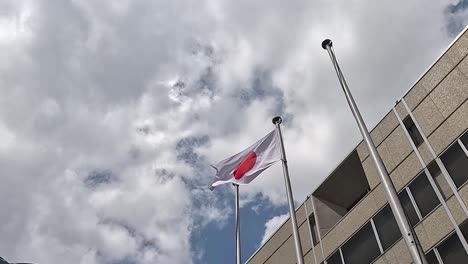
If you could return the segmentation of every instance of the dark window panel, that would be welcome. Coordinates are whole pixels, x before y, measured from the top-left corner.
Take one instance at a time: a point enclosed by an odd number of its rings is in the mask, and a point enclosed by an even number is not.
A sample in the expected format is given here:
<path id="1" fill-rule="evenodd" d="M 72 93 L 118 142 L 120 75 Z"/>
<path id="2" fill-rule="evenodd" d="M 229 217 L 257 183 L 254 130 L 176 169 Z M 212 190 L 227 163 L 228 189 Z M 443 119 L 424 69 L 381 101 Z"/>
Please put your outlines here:
<path id="1" fill-rule="evenodd" d="M 380 255 L 380 251 L 370 222 L 369 222 L 341 247 L 345 264 L 365 264 L 370 263 Z"/>
<path id="2" fill-rule="evenodd" d="M 342 264 L 342 261 L 341 256 L 339 250 L 337 251 L 327 259 L 327 263 L 330 264 Z"/>
<path id="3" fill-rule="evenodd" d="M 467 132 L 459 139 L 464 143 L 465 147 L 467 147 L 468 149 L 468 132 Z"/>
<path id="4" fill-rule="evenodd" d="M 463 234 L 463 235 L 468 242 L 468 220 L 465 220 L 459 227 L 461 231 Z"/>
<path id="5" fill-rule="evenodd" d="M 384 251 L 391 246 L 400 238 L 401 238 L 401 234 L 391 209 L 388 203 L 373 219 Z"/>
<path id="6" fill-rule="evenodd" d="M 439 261 L 438 261 L 434 251 L 432 250 L 425 255 L 426 257 L 427 262 L 428 260 L 428 264 L 439 264 Z"/>
<path id="7" fill-rule="evenodd" d="M 459 187 L 465 183 L 468 179 L 468 158 L 458 143 L 454 143 L 443 155 L 442 153 L 441 159 L 446 168 L 454 182 L 457 187 Z"/>
<path id="8" fill-rule="evenodd" d="M 408 219 L 412 225 L 413 226 L 414 226 L 420 221 L 418 216 L 413 206 L 406 190 L 404 189 L 398 196 L 408 218 Z"/>
<path id="9" fill-rule="evenodd" d="M 437 248 L 444 264 L 455 264 L 468 263 L 468 256 L 461 243 L 456 233 L 454 233 L 446 240 L 439 246 Z"/>
<path id="10" fill-rule="evenodd" d="M 316 222 L 315 224 L 315 219 L 313 214 L 312 213 L 309 217 L 310 226 L 311 232 L 313 243 L 314 246 L 318 244 L 319 242 L 318 236 Z"/>
<path id="11" fill-rule="evenodd" d="M 436 161 L 432 161 L 427 167 L 437 186 L 443 196 L 445 200 L 453 194 L 453 193 L 446 179 L 442 173 Z"/>
<path id="12" fill-rule="evenodd" d="M 409 186 L 409 188 L 418 207 L 423 218 L 436 207 L 440 202 L 435 193 L 425 173 L 424 172 L 418 176 Z"/>
<path id="13" fill-rule="evenodd" d="M 413 121 L 409 115 L 403 122 L 412 140 L 416 147 L 420 146 L 424 141 L 419 131 L 415 125 Z"/>

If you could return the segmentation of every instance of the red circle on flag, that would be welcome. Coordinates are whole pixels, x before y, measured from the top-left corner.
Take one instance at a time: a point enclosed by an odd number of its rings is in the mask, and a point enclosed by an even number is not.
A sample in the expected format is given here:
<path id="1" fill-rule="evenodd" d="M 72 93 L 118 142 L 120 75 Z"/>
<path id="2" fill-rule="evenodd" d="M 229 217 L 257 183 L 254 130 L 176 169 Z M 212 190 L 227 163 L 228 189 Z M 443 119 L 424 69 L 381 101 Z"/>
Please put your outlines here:
<path id="1" fill-rule="evenodd" d="M 253 150 L 250 154 L 245 157 L 233 172 L 234 178 L 237 180 L 241 179 L 246 173 L 252 169 L 256 162 L 257 158 L 257 156 L 255 152 Z"/>

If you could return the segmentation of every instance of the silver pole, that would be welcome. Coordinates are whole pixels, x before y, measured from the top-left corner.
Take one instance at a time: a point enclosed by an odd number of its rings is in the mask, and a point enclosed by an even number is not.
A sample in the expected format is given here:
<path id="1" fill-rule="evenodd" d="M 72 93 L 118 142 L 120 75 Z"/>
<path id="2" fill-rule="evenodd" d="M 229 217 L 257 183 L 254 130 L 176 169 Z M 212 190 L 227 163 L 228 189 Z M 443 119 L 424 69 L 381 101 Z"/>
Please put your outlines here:
<path id="1" fill-rule="evenodd" d="M 410 224 L 401 204 L 394 186 L 392 183 L 387 171 L 379 154 L 373 142 L 356 104 L 349 89 L 336 59 L 332 45 L 332 40 L 327 39 L 322 42 L 322 48 L 327 50 L 337 74 L 338 79 L 345 94 L 348 103 L 359 127 L 361 133 L 366 143 L 379 174 L 381 181 L 386 192 L 387 198 L 394 215 L 399 228 L 408 247 L 411 256 L 415 264 L 427 264 L 427 260 L 425 258 L 424 253 L 420 247 L 418 247 L 415 232 Z"/>
<path id="2" fill-rule="evenodd" d="M 232 185 L 234 185 L 236 190 L 235 201 L 235 207 L 236 227 L 236 264 L 241 264 L 241 257 L 240 238 L 240 227 L 239 208 L 239 185 L 235 184 Z"/>
<path id="3" fill-rule="evenodd" d="M 295 211 L 294 204 L 293 196 L 291 186 L 287 163 L 284 146 L 280 125 L 282 121 L 281 117 L 275 116 L 272 121 L 275 125 L 279 134 L 280 140 L 281 150 L 281 154 L 283 167 L 283 171 L 288 201 L 289 208 L 289 212 L 292 226 L 293 234 L 295 245 L 297 264 L 304 264 L 303 254 L 297 223 Z"/>

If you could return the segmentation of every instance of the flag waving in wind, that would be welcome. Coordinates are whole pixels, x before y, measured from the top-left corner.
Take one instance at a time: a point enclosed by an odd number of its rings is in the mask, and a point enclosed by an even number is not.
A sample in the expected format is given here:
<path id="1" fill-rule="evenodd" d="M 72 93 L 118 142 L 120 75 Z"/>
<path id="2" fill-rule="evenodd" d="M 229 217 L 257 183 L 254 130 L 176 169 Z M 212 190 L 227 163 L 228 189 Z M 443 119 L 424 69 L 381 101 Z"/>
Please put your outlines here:
<path id="1" fill-rule="evenodd" d="M 233 156 L 219 162 L 215 164 L 211 165 L 216 171 L 215 181 L 210 188 L 213 188 L 219 185 L 227 183 L 232 183 L 240 185 L 247 184 L 257 177 L 263 171 L 277 162 L 281 160 L 281 149 L 280 140 L 276 129 L 274 129 L 263 138 L 245 150 Z"/>

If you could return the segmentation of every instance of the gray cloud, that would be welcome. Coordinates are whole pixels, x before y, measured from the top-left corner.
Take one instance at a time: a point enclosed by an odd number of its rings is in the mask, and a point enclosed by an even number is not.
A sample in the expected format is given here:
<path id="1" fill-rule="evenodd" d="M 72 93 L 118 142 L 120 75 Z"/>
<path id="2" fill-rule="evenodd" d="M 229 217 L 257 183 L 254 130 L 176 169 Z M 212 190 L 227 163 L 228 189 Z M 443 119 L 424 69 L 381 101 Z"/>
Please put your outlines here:
<path id="1" fill-rule="evenodd" d="M 343 98 L 327 55 L 320 48 L 321 39 L 332 37 L 343 69 L 368 124 L 372 127 L 447 45 L 456 31 L 466 24 L 466 13 L 459 2 L 385 1 L 339 1 L 172 1 L 64 1 L 0 0 L 0 93 L 0 168 L 0 210 L 7 213 L 0 220 L 0 249 L 10 261 L 27 259 L 39 263 L 152 263 L 190 263 L 201 255 L 190 242 L 192 232 L 211 221 L 222 225 L 232 213 L 227 198 L 229 193 L 212 193 L 206 189 L 213 173 L 207 165 L 238 152 L 271 130 L 271 118 L 278 113 L 284 117 L 284 134 L 296 200 L 302 200 L 358 141 L 359 135 Z M 254 198 L 277 205 L 285 203 L 280 169 L 277 165 L 255 181 L 243 194 L 243 205 L 254 205 Z"/>

